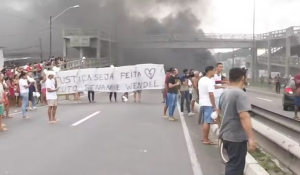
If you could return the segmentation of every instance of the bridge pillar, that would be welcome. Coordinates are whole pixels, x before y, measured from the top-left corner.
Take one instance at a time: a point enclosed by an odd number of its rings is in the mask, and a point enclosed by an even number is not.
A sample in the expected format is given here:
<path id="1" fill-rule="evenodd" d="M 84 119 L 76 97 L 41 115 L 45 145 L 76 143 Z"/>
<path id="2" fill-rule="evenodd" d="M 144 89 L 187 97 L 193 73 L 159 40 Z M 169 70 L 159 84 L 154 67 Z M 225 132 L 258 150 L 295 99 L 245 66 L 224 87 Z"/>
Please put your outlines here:
<path id="1" fill-rule="evenodd" d="M 101 57 L 101 39 L 97 39 L 97 43 L 95 44 L 97 44 L 96 48 L 97 46 L 96 50 L 97 54 L 96 52 L 96 57 L 99 58 Z"/>
<path id="2" fill-rule="evenodd" d="M 272 52 L 271 47 L 271 32 L 268 37 L 268 51 L 267 66 L 267 75 L 270 76 L 271 74 L 271 68 L 270 61 Z"/>
<path id="3" fill-rule="evenodd" d="M 80 59 L 84 58 L 83 57 L 83 48 L 81 46 L 79 49 Z"/>
<path id="4" fill-rule="evenodd" d="M 119 45 L 117 45 L 117 63 L 118 65 L 116 66 L 124 66 L 124 60 L 123 53 L 124 55 L 123 51 L 123 48 Z"/>
<path id="5" fill-rule="evenodd" d="M 251 78 L 253 82 L 257 81 L 258 71 L 257 55 L 257 48 L 251 48 L 252 57 L 250 63 Z"/>
<path id="6" fill-rule="evenodd" d="M 67 43 L 66 38 L 63 38 L 63 58 L 66 57 L 67 57 Z"/>
<path id="7" fill-rule="evenodd" d="M 285 66 L 285 76 L 286 76 L 288 77 L 290 73 L 290 64 L 291 48 L 291 39 L 292 38 L 288 37 L 286 39 L 286 51 Z"/>

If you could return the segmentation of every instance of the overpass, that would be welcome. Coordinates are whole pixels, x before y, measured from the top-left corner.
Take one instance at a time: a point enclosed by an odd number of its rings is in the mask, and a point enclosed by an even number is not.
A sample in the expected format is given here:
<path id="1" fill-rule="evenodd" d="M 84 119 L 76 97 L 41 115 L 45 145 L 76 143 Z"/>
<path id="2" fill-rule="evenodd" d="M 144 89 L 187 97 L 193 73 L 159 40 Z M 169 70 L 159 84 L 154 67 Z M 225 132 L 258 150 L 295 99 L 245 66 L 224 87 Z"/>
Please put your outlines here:
<path id="1" fill-rule="evenodd" d="M 251 73 L 252 77 L 257 78 L 258 74 L 258 64 L 265 64 L 270 75 L 272 65 L 277 64 L 285 69 L 285 74 L 289 76 L 290 72 L 291 62 L 294 63 L 291 53 L 291 48 L 300 45 L 300 27 L 293 26 L 286 29 L 274 31 L 256 35 L 246 34 L 221 34 L 207 33 L 185 34 L 174 34 L 148 35 L 137 35 L 134 37 L 126 37 L 116 39 L 110 34 L 93 29 L 65 29 L 63 33 L 64 39 L 64 56 L 67 56 L 67 52 L 68 48 L 76 48 L 80 53 L 80 57 L 84 56 L 87 53 L 93 53 L 91 58 L 99 58 L 105 57 L 110 59 L 105 61 L 111 64 L 125 65 L 122 56 L 122 49 L 143 48 L 164 48 L 168 49 L 185 48 L 195 48 L 193 49 L 202 48 L 206 49 L 229 48 L 234 48 L 249 49 L 253 50 L 252 54 L 252 59 L 248 60 L 250 64 Z M 275 53 L 283 47 L 286 53 L 282 56 L 283 60 L 279 63 L 276 59 Z M 264 49 L 266 50 L 265 54 L 261 56 L 257 56 L 257 49 Z"/>

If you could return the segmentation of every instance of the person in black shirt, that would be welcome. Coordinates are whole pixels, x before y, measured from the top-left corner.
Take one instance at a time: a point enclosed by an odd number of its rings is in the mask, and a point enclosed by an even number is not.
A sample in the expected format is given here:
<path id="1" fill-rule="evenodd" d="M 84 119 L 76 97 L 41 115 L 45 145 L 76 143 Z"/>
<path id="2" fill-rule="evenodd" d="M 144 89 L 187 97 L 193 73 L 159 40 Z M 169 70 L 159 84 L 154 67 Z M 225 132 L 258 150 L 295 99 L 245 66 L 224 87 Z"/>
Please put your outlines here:
<path id="1" fill-rule="evenodd" d="M 168 81 L 168 91 L 167 96 L 168 100 L 169 118 L 170 121 L 175 121 L 176 119 L 174 117 L 174 112 L 177 105 L 177 97 L 181 82 L 177 76 L 178 76 L 178 70 L 174 68 L 171 71 L 171 73 L 170 78 L 169 76 L 167 83 Z"/>

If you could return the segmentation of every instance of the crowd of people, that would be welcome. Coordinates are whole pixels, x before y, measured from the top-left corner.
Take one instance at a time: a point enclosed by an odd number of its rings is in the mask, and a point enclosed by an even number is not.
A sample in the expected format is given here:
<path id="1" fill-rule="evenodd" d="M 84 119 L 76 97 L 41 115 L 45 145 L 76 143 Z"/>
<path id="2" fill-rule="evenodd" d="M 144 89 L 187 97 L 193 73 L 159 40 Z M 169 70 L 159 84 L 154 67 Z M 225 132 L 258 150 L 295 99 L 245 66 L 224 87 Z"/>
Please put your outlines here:
<path id="1" fill-rule="evenodd" d="M 38 63 L 28 63 L 24 66 L 17 66 L 13 64 L 6 66 L 1 70 L 0 79 L 0 103 L 1 101 L 0 110 L 0 131 L 6 131 L 7 129 L 6 125 L 2 121 L 3 118 L 12 118 L 9 114 L 10 108 L 14 106 L 17 107 L 21 107 L 23 119 L 29 118 L 26 115 L 26 111 L 36 109 L 36 97 L 40 97 L 42 104 L 45 105 L 47 104 L 47 90 L 46 86 L 48 78 L 44 70 L 51 70 L 57 68 L 66 68 L 67 59 L 59 57 L 57 58 L 51 57 L 49 60 Z M 52 71 L 47 71 L 50 73 Z"/>
<path id="2" fill-rule="evenodd" d="M 220 130 L 219 133 L 219 137 L 223 142 L 224 148 L 227 152 L 229 159 L 226 165 L 225 175 L 242 175 L 245 165 L 245 161 L 248 147 L 253 150 L 256 148 L 249 111 L 251 110 L 251 104 L 247 96 L 245 88 L 247 81 L 246 74 L 248 69 L 242 68 L 232 68 L 229 73 L 229 81 L 222 74 L 223 67 L 222 63 L 217 63 L 216 66 L 207 66 L 203 74 L 199 71 L 183 69 L 183 75 L 179 76 L 178 70 L 175 68 L 171 68 L 166 72 L 165 87 L 163 93 L 165 105 L 163 117 L 171 121 L 175 121 L 177 120 L 174 116 L 174 112 L 177 105 L 178 96 L 180 99 L 180 115 L 184 116 L 184 102 L 189 116 L 193 116 L 197 111 L 195 108 L 195 103 L 199 103 L 201 109 L 198 109 L 199 115 L 198 124 L 202 125 L 203 144 L 208 145 L 216 145 L 209 138 L 210 124 L 218 124 Z"/>

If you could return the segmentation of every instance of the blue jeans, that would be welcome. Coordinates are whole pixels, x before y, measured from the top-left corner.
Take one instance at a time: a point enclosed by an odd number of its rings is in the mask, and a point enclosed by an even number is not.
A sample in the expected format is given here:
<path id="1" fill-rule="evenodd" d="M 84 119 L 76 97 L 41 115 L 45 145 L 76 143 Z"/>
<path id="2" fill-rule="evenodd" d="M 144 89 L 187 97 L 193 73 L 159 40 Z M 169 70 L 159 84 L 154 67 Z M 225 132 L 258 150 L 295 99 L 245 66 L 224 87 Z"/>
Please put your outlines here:
<path id="1" fill-rule="evenodd" d="M 26 117 L 26 109 L 29 103 L 29 93 L 21 93 L 20 96 L 21 94 L 22 102 L 22 108 L 21 106 L 22 112 L 22 116 L 25 117 Z"/>
<path id="2" fill-rule="evenodd" d="M 189 114 L 190 112 L 190 102 L 191 98 L 190 100 L 190 95 L 189 91 L 181 91 L 181 101 L 180 106 L 181 112 L 184 112 L 184 100 L 186 100 L 186 106 Z"/>
<path id="3" fill-rule="evenodd" d="M 176 108 L 177 104 L 177 94 L 172 93 L 168 93 L 167 95 L 168 101 L 168 107 L 169 117 L 174 117 L 174 112 Z"/>

